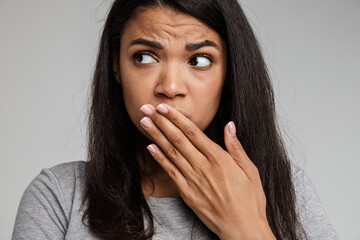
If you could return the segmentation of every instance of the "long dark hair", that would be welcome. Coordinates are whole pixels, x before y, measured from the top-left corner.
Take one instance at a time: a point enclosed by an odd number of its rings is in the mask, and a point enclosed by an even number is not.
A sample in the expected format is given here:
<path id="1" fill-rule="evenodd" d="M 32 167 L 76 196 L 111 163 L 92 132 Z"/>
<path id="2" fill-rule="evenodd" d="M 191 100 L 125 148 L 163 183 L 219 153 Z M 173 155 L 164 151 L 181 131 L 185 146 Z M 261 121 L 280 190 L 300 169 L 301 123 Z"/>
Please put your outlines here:
<path id="1" fill-rule="evenodd" d="M 140 7 L 163 6 L 193 16 L 216 31 L 226 43 L 228 60 L 226 78 L 218 111 L 213 120 L 204 132 L 211 139 L 224 148 L 223 128 L 228 121 L 233 120 L 237 129 L 237 136 L 250 158 L 258 168 L 267 202 L 266 211 L 270 227 L 277 239 L 303 239 L 306 235 L 297 216 L 295 201 L 295 193 L 291 175 L 291 166 L 276 123 L 275 106 L 271 82 L 256 38 L 238 2 L 233 0 L 115 0 L 108 15 L 102 35 L 93 79 L 89 114 L 88 137 L 88 160 L 86 168 L 86 188 L 84 202 L 86 207 L 83 219 L 93 233 L 104 239 L 151 239 L 154 233 L 153 216 L 142 191 L 141 178 L 143 173 L 136 158 L 137 139 L 141 134 L 132 122 L 126 110 L 121 87 L 115 79 L 113 71 L 113 61 L 119 57 L 120 40 L 125 24 Z M 144 229 L 144 217 L 149 221 L 148 229 Z"/>

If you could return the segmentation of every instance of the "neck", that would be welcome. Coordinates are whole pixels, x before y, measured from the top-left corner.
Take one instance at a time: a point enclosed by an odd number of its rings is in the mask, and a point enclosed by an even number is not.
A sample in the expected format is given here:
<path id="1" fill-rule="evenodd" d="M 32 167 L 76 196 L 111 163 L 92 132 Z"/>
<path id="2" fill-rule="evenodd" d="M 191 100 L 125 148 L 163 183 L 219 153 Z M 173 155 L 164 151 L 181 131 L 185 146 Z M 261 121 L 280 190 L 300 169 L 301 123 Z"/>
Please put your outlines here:
<path id="1" fill-rule="evenodd" d="M 137 139 L 137 147 L 136 156 L 142 171 L 142 186 L 144 195 L 161 198 L 168 197 L 178 197 L 180 196 L 177 188 L 174 182 L 148 151 L 146 148 L 151 142 L 144 136 Z"/>

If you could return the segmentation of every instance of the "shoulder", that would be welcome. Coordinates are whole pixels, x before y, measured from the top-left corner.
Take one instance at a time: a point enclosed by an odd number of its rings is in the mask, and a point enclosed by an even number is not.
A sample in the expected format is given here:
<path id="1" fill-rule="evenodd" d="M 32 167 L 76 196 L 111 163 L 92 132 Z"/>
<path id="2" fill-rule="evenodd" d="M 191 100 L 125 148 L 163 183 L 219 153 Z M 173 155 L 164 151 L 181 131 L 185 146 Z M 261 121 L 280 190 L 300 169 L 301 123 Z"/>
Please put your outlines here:
<path id="1" fill-rule="evenodd" d="M 50 168 L 45 168 L 41 170 L 39 174 L 35 177 L 29 185 L 28 188 L 35 184 L 48 185 L 72 185 L 76 181 L 83 180 L 85 175 L 86 162 L 82 161 L 73 161 L 75 162 L 70 162 L 59 164 Z"/>
<path id="2" fill-rule="evenodd" d="M 75 181 L 75 180 L 84 178 L 85 174 L 86 161 L 74 161 L 70 162 L 59 164 L 50 168 L 46 168 L 41 171 L 40 175 L 43 174 L 47 175 L 49 174 L 54 176 L 57 180 L 65 183 L 68 182 Z"/>
<path id="3" fill-rule="evenodd" d="M 315 207 L 316 204 L 319 207 L 321 207 L 321 203 L 316 189 L 311 179 L 305 170 L 293 163 L 291 163 L 291 170 L 293 183 L 296 195 L 297 201 L 303 211 L 307 210 L 308 208 Z"/>
<path id="4" fill-rule="evenodd" d="M 301 168 L 295 164 L 291 162 L 291 170 L 293 183 L 296 196 L 297 203 L 300 211 L 305 212 L 316 205 L 321 206 L 320 200 L 318 196 L 317 192 L 310 178 L 306 172 Z"/>
<path id="5" fill-rule="evenodd" d="M 295 189 L 299 191 L 304 190 L 303 188 L 309 187 L 312 183 L 309 177 L 305 171 L 300 167 L 294 163 L 291 163 L 291 170 L 292 178 Z"/>
<path id="6" fill-rule="evenodd" d="M 69 201 L 74 201 L 74 195 L 82 195 L 82 192 L 85 185 L 85 172 L 86 162 L 82 161 L 73 161 L 75 162 L 70 162 L 59 164 L 50 168 L 46 168 L 42 169 L 40 173 L 34 178 L 27 188 L 24 193 L 23 200 L 34 200 L 35 197 L 37 200 L 44 199 L 55 201 L 56 203 L 61 204 L 64 211 L 70 211 L 69 206 L 73 204 Z"/>
<path id="7" fill-rule="evenodd" d="M 296 198 L 296 206 L 299 218 L 305 230 L 309 236 L 309 239 L 338 239 L 337 235 L 331 223 L 323 206 L 316 190 L 310 178 L 306 172 L 301 168 L 295 164 L 291 162 L 291 170 L 294 187 Z"/>
<path id="8" fill-rule="evenodd" d="M 45 191 L 56 192 L 61 195 L 68 195 L 75 190 L 80 186 L 84 185 L 85 181 L 85 172 L 86 162 L 82 161 L 73 161 L 75 162 L 70 162 L 59 164 L 50 168 L 44 168 L 34 179 L 27 188 L 34 189 L 32 188 L 41 189 L 41 188 Z"/>
<path id="9" fill-rule="evenodd" d="M 71 211 L 74 204 L 79 205 L 83 197 L 83 193 L 85 188 L 85 177 L 86 161 L 73 161 L 75 162 L 70 162 L 59 164 L 50 168 L 46 168 L 41 170 L 40 174 L 34 179 L 35 182 L 39 180 L 45 181 L 42 183 L 47 189 L 57 193 L 59 201 L 62 201 L 67 211 Z"/>
<path id="10" fill-rule="evenodd" d="M 71 161 L 73 162 L 68 162 L 59 164 L 52 167 L 43 169 L 44 170 L 48 169 L 49 170 L 55 174 L 66 175 L 67 175 L 70 173 L 76 173 L 80 174 L 84 172 L 86 166 L 86 162 L 84 161 Z"/>
<path id="11" fill-rule="evenodd" d="M 21 202 L 20 207 L 39 206 L 46 206 L 45 211 L 56 209 L 67 217 L 71 212 L 73 207 L 81 202 L 85 185 L 85 172 L 86 162 L 82 161 L 63 163 L 50 168 L 43 168 L 40 172 L 32 181 L 25 190 Z"/>
<path id="12" fill-rule="evenodd" d="M 60 164 L 50 168 L 42 169 L 40 173 L 36 176 L 28 186 L 25 191 L 20 202 L 13 231 L 13 239 L 26 239 L 26 236 L 32 236 L 37 239 L 49 239 L 48 236 L 57 236 L 53 239 L 61 239 L 67 232 L 71 219 L 79 219 L 78 214 L 82 201 L 83 192 L 85 184 L 84 178 L 86 163 L 81 161 L 76 162 L 71 162 Z"/>

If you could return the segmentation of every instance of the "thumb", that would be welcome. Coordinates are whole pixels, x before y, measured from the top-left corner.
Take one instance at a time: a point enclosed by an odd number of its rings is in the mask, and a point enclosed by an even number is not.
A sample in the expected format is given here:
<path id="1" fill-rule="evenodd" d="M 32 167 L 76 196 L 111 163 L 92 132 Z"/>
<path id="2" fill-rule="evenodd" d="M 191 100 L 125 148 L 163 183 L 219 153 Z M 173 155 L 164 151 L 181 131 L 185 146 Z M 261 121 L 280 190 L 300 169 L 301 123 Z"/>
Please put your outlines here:
<path id="1" fill-rule="evenodd" d="M 228 152 L 239 166 L 243 164 L 241 163 L 244 162 L 244 158 L 246 154 L 240 142 L 237 137 L 236 133 L 236 129 L 235 125 L 233 121 L 230 121 L 226 126 L 224 130 L 224 139 L 226 148 Z"/>
<path id="2" fill-rule="evenodd" d="M 238 139 L 236 135 L 236 129 L 233 120 L 226 125 L 224 132 L 225 145 L 228 152 L 236 163 L 245 173 L 249 178 L 259 179 L 259 176 L 257 168 L 249 158 L 246 153 L 242 145 Z"/>

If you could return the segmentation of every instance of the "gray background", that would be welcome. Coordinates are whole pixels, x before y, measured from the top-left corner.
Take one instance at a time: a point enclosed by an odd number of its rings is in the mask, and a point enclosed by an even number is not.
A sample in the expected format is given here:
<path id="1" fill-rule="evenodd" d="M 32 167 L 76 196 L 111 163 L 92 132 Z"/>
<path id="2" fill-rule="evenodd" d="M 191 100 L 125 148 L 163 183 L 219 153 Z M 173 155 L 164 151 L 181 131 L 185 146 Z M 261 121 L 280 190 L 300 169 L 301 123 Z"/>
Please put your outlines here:
<path id="1" fill-rule="evenodd" d="M 360 2 L 356 0 L 336 0 L 271 1 L 243 0 L 243 7 L 260 39 L 266 61 L 273 80 L 276 97 L 279 121 L 292 160 L 307 171 L 317 189 L 323 204 L 333 224 L 341 239 L 360 239 L 359 220 L 360 208 L 359 167 L 360 127 L 359 98 L 360 58 Z M 61 1 L 39 0 L 26 1 L 16 0 L 0 0 L 0 170 L 0 240 L 10 238 L 17 209 L 22 193 L 31 180 L 45 167 L 50 167 L 59 163 L 84 159 L 86 147 L 85 128 L 86 98 L 97 49 L 98 41 L 105 14 L 111 1 L 89 0 L 67 0 Z"/>

